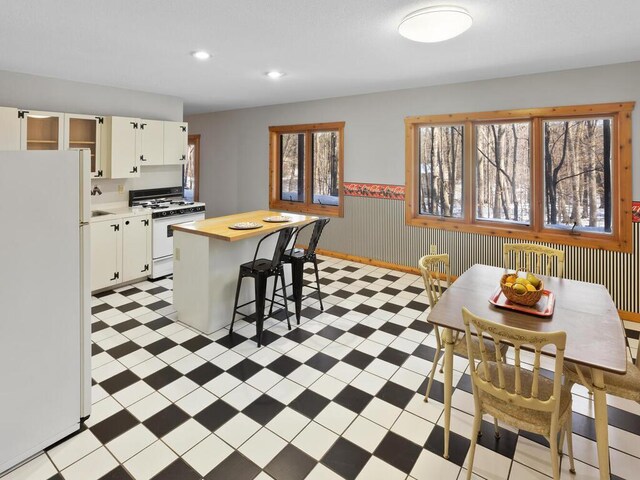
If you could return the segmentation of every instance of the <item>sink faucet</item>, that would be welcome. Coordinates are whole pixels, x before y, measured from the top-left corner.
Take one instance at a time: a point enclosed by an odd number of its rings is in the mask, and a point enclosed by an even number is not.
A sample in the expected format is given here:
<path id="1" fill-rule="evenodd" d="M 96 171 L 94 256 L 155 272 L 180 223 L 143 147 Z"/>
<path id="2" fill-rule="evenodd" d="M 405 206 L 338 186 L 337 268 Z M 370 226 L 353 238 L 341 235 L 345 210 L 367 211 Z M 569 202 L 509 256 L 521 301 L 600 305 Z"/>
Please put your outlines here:
<path id="1" fill-rule="evenodd" d="M 90 193 L 91 193 L 92 196 L 98 195 L 102 195 L 102 191 L 100 189 L 97 185 L 94 185 L 93 188 Z"/>

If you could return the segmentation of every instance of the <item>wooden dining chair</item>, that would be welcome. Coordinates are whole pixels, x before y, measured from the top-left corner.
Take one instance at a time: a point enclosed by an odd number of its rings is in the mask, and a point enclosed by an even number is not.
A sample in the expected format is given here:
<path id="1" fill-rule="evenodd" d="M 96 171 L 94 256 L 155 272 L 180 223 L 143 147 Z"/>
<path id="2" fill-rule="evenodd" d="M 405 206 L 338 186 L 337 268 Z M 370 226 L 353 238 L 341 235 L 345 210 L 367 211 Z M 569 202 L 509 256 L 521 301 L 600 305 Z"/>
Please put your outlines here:
<path id="1" fill-rule="evenodd" d="M 425 255 L 419 261 L 419 268 L 421 272 L 429 302 L 430 308 L 434 307 L 444 292 L 451 285 L 450 259 L 448 254 L 440 254 L 436 255 Z M 429 394 L 434 380 L 436 368 L 442 353 L 442 343 L 439 328 L 434 325 L 434 332 L 436 340 L 436 352 L 434 357 L 424 401 L 428 402 Z M 458 332 L 454 333 L 454 352 L 462 356 L 467 357 L 467 345 L 463 335 Z M 478 358 L 480 352 L 478 339 L 473 337 L 472 342 L 474 348 L 473 352 Z M 493 343 L 487 341 L 486 348 L 491 351 L 494 347 Z M 507 345 L 502 345 L 502 355 L 506 354 L 508 347 Z M 439 370 L 442 374 L 442 365 Z"/>
<path id="2" fill-rule="evenodd" d="M 640 403 L 640 343 L 639 341 L 634 362 L 630 347 L 627 362 L 627 370 L 625 374 L 618 374 L 603 372 L 604 385 L 607 393 L 616 396 Z M 588 389 L 590 394 L 593 394 L 593 386 L 590 369 L 582 367 L 570 362 L 565 362 L 565 377 L 570 389 L 575 384 L 580 384 L 584 386 Z M 629 345 L 625 330 L 625 342 L 627 346 Z"/>
<path id="3" fill-rule="evenodd" d="M 495 323 L 476 316 L 463 307 L 462 311 L 467 345 L 471 350 L 474 335 L 489 337 L 495 346 L 493 354 L 484 347 L 484 342 L 479 343 L 481 354 L 480 360 L 469 357 L 475 409 L 473 432 L 480 431 L 483 414 L 488 414 L 499 420 L 518 428 L 542 435 L 549 441 L 553 478 L 560 479 L 560 466 L 559 457 L 562 453 L 565 432 L 567 437 L 570 471 L 575 474 L 572 440 L 572 400 L 570 387 L 562 384 L 564 352 L 567 334 L 563 331 L 551 332 L 532 331 Z M 553 381 L 540 373 L 540 359 L 543 348 L 555 350 L 555 364 Z M 533 371 L 523 368 L 520 359 L 521 348 L 534 351 Z M 514 347 L 514 364 L 509 364 L 501 353 L 500 345 L 506 342 Z M 467 480 L 471 480 L 477 436 L 472 435 L 467 476 Z"/>
<path id="4" fill-rule="evenodd" d="M 511 244 L 506 242 L 503 246 L 503 256 L 504 268 L 517 270 L 522 269 L 532 273 L 563 278 L 564 273 L 564 262 L 565 256 L 564 251 L 540 245 L 524 243 Z"/>

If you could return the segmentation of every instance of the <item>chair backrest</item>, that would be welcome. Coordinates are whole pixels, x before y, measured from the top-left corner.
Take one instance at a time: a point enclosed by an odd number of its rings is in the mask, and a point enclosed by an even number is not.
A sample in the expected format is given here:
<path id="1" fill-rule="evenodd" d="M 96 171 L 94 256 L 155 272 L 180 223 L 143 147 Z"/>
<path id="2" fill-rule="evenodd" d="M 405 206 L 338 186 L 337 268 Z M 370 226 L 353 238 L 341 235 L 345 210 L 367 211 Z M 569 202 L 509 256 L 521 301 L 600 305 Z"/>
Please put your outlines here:
<path id="1" fill-rule="evenodd" d="M 564 251 L 540 245 L 523 243 L 515 244 L 505 243 L 503 246 L 503 254 L 504 268 L 519 269 L 523 269 L 529 272 L 550 276 L 554 276 L 562 278 L 564 274 L 564 262 L 565 256 Z M 514 259 L 513 264 L 511 260 L 512 255 Z"/>
<path id="2" fill-rule="evenodd" d="M 449 254 L 440 254 L 438 255 L 426 255 L 421 258 L 418 263 L 423 279 L 428 297 L 430 306 L 433 308 L 445 290 L 450 287 L 451 278 L 449 258 Z"/>
<path id="3" fill-rule="evenodd" d="M 312 225 L 313 225 L 313 229 L 308 245 L 306 254 L 314 254 L 320 239 L 323 230 L 325 226 L 329 223 L 330 219 L 328 218 L 319 218 L 319 219 L 309 223 L 298 229 L 298 230 L 295 236 L 294 245 L 297 243 L 297 239 L 301 232 Z"/>
<path id="4" fill-rule="evenodd" d="M 286 227 L 266 235 L 258 242 L 255 253 L 252 265 L 252 269 L 258 256 L 262 242 L 275 235 L 278 235 L 276 246 L 274 250 L 271 262 L 271 268 L 274 268 L 279 265 L 286 249 L 292 237 L 297 229 L 294 227 Z"/>
<path id="5" fill-rule="evenodd" d="M 566 333 L 562 331 L 552 332 L 540 332 L 527 330 L 495 323 L 476 316 L 463 307 L 462 311 L 468 351 L 473 351 L 472 334 L 493 340 L 495 347 L 495 355 L 487 349 L 483 341 L 479 342 L 480 359 L 469 356 L 470 370 L 474 391 L 480 390 L 499 400 L 524 408 L 558 414 L 560 394 L 562 384 L 564 352 L 566 341 Z M 543 348 L 555 345 L 555 363 L 552 395 L 545 399 L 539 398 L 540 360 Z M 505 375 L 506 360 L 502 355 L 499 343 L 506 343 L 514 346 L 514 382 L 507 383 Z M 523 369 L 520 359 L 522 347 L 534 351 L 533 372 Z M 531 375 L 531 388 L 523 389 L 523 378 Z M 492 373 L 489 362 L 495 362 L 495 368 Z M 478 372 L 482 368 L 482 377 Z M 552 352 L 548 347 L 545 351 Z"/>

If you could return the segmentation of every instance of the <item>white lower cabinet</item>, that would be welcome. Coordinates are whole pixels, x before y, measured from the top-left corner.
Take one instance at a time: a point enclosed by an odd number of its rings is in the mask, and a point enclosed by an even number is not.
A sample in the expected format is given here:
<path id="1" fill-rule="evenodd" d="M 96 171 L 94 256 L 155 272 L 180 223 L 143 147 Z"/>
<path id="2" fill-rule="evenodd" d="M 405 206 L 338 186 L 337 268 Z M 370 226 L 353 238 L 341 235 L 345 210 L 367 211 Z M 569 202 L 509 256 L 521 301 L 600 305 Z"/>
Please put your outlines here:
<path id="1" fill-rule="evenodd" d="M 91 223 L 91 290 L 93 291 L 148 276 L 151 260 L 151 216 L 147 214 L 143 216 L 133 216 L 95 221 Z"/>

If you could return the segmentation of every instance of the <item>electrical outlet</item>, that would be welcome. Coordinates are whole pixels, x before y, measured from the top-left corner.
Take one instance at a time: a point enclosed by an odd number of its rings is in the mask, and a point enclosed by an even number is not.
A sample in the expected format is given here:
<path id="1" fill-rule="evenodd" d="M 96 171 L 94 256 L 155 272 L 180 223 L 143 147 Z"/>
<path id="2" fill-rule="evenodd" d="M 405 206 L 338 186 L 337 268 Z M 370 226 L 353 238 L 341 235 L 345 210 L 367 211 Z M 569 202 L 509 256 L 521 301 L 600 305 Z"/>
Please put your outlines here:
<path id="1" fill-rule="evenodd" d="M 435 244 L 431 244 L 430 247 L 430 254 L 433 255 L 437 254 L 437 246 Z"/>
<path id="2" fill-rule="evenodd" d="M 124 192 L 124 186 L 123 184 L 119 184 L 117 187 L 117 190 L 119 194 L 123 194 Z"/>

